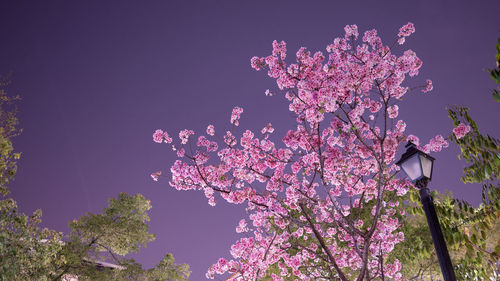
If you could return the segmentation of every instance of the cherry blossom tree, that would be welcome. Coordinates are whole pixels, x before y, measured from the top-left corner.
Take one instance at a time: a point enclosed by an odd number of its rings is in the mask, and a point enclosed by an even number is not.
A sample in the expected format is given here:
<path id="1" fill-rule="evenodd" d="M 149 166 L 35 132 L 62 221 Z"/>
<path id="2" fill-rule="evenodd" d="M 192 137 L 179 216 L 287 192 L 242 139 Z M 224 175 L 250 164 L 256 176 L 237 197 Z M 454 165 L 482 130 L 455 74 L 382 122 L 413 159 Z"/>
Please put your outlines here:
<path id="1" fill-rule="evenodd" d="M 243 236 L 231 246 L 232 259 L 220 258 L 207 272 L 207 278 L 214 278 L 215 274 L 231 274 L 230 280 L 388 280 L 403 280 L 399 259 L 388 256 L 396 245 L 405 239 L 400 227 L 404 210 L 401 198 L 413 186 L 405 179 L 396 175 L 399 169 L 394 163 L 399 144 L 410 140 L 419 145 L 419 140 L 415 135 L 405 135 L 406 123 L 398 118 L 399 104 L 407 93 L 417 88 L 424 92 L 432 91 L 432 82 L 428 80 L 412 88 L 404 84 L 405 79 L 417 75 L 422 63 L 413 50 L 406 50 L 400 55 L 393 53 L 395 47 L 402 44 L 415 30 L 411 22 L 401 28 L 392 46 L 384 45 L 374 29 L 367 31 L 360 38 L 356 24 L 345 26 L 345 37 L 335 39 L 326 48 L 327 54 L 317 52 L 313 54 L 305 48 L 298 49 L 295 63 L 286 64 L 287 51 L 285 42 L 273 42 L 272 54 L 266 57 L 252 57 L 251 66 L 257 70 L 267 70 L 269 76 L 275 79 L 297 121 L 280 142 L 273 141 L 274 128 L 269 123 L 258 133 L 247 130 L 236 132 L 243 109 L 237 106 L 233 109 L 230 121 L 233 128 L 220 134 L 212 124 L 195 140 L 193 130 L 182 130 L 179 134 L 180 141 L 176 142 L 163 130 L 156 130 L 153 136 L 154 142 L 171 144 L 179 159 L 172 166 L 169 184 L 179 190 L 201 190 L 207 198 L 210 205 L 216 205 L 216 195 L 232 204 L 246 204 L 248 218 L 242 219 L 236 229 Z M 439 135 L 420 148 L 427 152 L 440 150 L 449 144 Z M 163 175 L 160 171 L 151 175 L 155 181 Z M 274 95 L 268 89 L 265 95 Z"/>

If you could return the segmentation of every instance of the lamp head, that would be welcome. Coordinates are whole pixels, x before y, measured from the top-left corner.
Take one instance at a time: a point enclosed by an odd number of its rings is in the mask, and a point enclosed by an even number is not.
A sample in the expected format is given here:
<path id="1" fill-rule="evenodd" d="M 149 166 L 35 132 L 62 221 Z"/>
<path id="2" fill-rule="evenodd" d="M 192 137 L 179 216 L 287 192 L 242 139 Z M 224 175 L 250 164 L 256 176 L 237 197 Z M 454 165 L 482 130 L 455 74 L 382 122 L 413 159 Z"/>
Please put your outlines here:
<path id="1" fill-rule="evenodd" d="M 407 150 L 401 157 L 401 159 L 396 163 L 404 172 L 410 180 L 411 182 L 416 183 L 425 184 L 432 179 L 433 162 L 435 159 L 429 155 L 421 151 L 410 141 L 406 145 Z"/>

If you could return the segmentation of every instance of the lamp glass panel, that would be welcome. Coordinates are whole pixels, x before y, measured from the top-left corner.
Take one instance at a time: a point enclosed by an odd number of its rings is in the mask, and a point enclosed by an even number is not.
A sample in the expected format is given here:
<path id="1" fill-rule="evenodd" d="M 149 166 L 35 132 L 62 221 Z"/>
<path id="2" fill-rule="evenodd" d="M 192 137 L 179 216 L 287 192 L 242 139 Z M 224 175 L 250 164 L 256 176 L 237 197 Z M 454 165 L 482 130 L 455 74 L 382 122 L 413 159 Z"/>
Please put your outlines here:
<path id="1" fill-rule="evenodd" d="M 414 181 L 418 179 L 422 176 L 422 172 L 418 153 L 416 153 L 402 163 L 401 162 L 401 166 L 404 171 L 410 179 L 412 181 Z"/>
<path id="2" fill-rule="evenodd" d="M 422 167 L 423 173 L 424 176 L 430 179 L 431 178 L 433 162 L 432 160 L 428 158 L 423 155 L 420 155 L 419 154 Z"/>

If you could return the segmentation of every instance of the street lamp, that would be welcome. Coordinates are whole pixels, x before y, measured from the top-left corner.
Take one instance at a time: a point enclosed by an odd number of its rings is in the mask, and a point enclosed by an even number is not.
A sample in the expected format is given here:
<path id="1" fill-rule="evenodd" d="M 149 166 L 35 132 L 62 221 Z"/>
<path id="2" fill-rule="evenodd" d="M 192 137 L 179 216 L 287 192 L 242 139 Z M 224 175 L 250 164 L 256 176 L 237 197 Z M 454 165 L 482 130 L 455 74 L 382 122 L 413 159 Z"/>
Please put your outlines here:
<path id="1" fill-rule="evenodd" d="M 416 146 L 410 141 L 406 146 L 407 150 L 396 164 L 401 167 L 410 180 L 419 188 L 420 197 L 430 230 L 434 245 L 438 258 L 442 272 L 445 281 L 456 281 L 455 275 L 451 261 L 443 235 L 441 230 L 430 191 L 427 187 L 428 182 L 432 179 L 432 171 L 434 158 L 416 148 Z"/>

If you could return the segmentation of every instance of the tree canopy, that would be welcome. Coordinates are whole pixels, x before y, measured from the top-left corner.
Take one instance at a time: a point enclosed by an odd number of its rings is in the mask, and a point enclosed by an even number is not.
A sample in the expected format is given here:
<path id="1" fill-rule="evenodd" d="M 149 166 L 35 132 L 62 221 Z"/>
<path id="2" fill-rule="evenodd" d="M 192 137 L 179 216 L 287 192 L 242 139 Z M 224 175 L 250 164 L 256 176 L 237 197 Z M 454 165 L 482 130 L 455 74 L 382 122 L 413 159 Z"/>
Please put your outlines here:
<path id="1" fill-rule="evenodd" d="M 237 131 L 243 110 L 240 106 L 233 109 L 230 121 L 232 129 L 219 131 L 209 124 L 206 133 L 193 140 L 193 130 L 182 130 L 179 134 L 180 141 L 174 141 L 167 132 L 159 129 L 153 134 L 153 141 L 160 143 L 171 143 L 179 158 L 171 168 L 172 177 L 169 183 L 179 190 L 202 190 L 211 206 L 216 204 L 216 193 L 231 204 L 247 203 L 248 218 L 241 221 L 236 231 L 246 234 L 231 247 L 232 259 L 221 258 L 208 270 L 207 277 L 214 278 L 216 274 L 231 273 L 231 280 L 251 280 L 265 278 L 276 280 L 363 280 L 386 279 L 403 280 L 399 258 L 390 255 L 396 245 L 404 241 L 404 233 L 400 230 L 405 209 L 401 205 L 403 196 L 414 187 L 406 180 L 395 176 L 400 171 L 394 162 L 398 145 L 416 137 L 405 133 L 407 124 L 398 118 L 400 102 L 411 89 L 419 89 L 426 93 L 433 89 L 431 80 L 421 81 L 411 88 L 405 84 L 406 79 L 417 75 L 423 63 L 411 49 L 398 53 L 396 46 L 402 45 L 415 30 L 412 22 L 402 26 L 392 45 L 384 45 L 376 30 L 368 30 L 361 36 L 356 25 L 345 26 L 345 36 L 335 39 L 327 47 L 327 55 L 320 52 L 312 53 L 305 48 L 299 48 L 294 62 L 288 64 L 286 43 L 274 41 L 271 56 L 251 58 L 251 66 L 257 70 L 266 70 L 284 93 L 289 109 L 296 117 L 296 122 L 280 142 L 273 137 L 274 128 L 270 123 L 257 134 L 249 130 Z M 425 151 L 437 152 L 448 144 L 440 134 L 421 147 Z M 151 175 L 156 181 L 162 173 L 158 172 Z M 266 95 L 275 95 L 268 90 Z M 215 136 L 224 141 L 217 142 Z"/>

